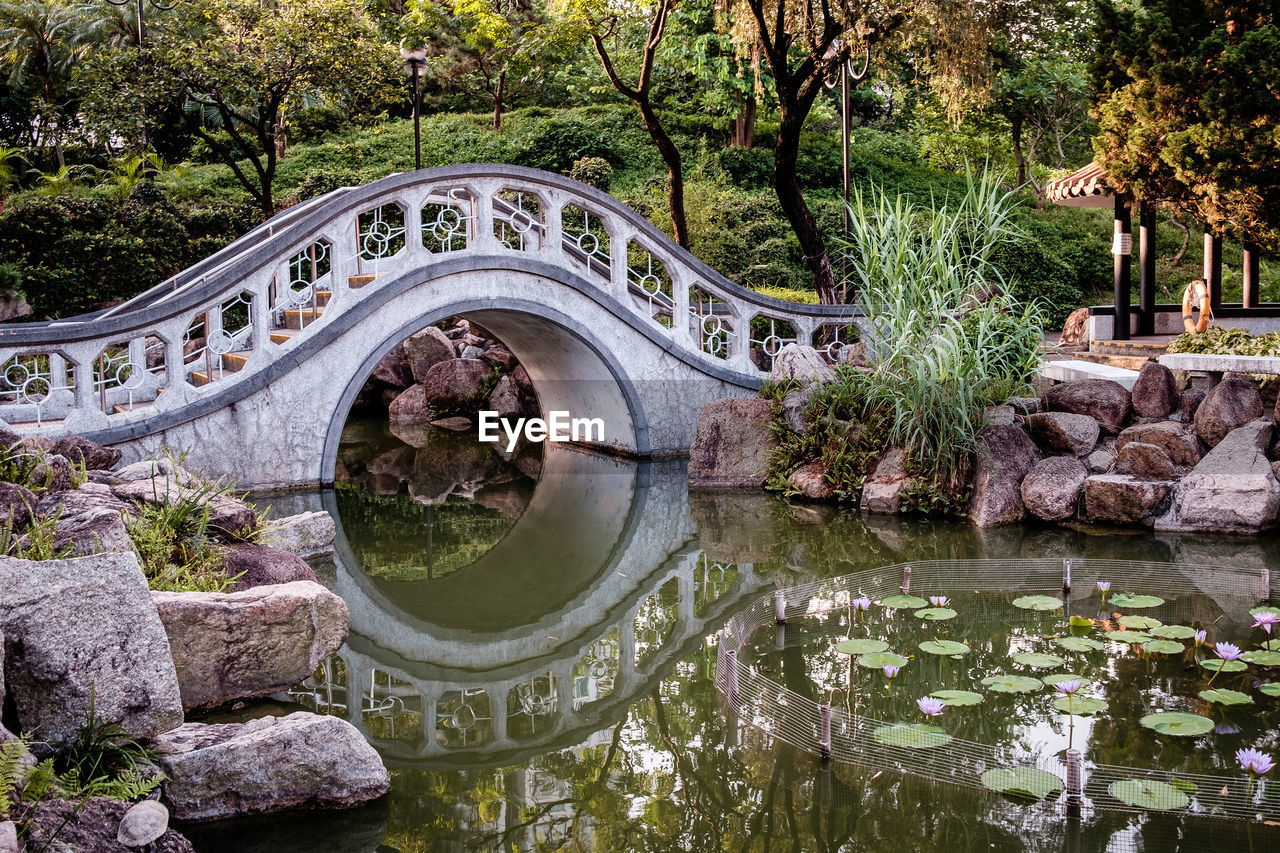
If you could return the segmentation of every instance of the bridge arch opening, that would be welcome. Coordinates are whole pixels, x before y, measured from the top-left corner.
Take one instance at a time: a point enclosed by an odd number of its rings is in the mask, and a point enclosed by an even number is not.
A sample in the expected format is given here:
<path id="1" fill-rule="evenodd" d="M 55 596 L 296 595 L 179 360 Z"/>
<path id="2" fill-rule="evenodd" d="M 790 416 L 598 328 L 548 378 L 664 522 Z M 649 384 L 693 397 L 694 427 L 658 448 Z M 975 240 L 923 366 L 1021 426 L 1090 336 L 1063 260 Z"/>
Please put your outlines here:
<path id="1" fill-rule="evenodd" d="M 498 309 L 487 299 L 439 307 L 406 324 L 384 339 L 353 373 L 326 433 L 319 481 L 333 484 L 341 435 L 361 388 L 382 359 L 398 344 L 420 330 L 451 316 L 466 319 L 493 333 L 527 371 L 545 418 L 552 412 L 567 412 L 569 417 L 599 419 L 604 425 L 603 441 L 581 441 L 585 447 L 626 455 L 647 456 L 652 450 L 648 426 L 638 393 L 615 354 L 575 318 L 539 303 L 508 303 Z"/>

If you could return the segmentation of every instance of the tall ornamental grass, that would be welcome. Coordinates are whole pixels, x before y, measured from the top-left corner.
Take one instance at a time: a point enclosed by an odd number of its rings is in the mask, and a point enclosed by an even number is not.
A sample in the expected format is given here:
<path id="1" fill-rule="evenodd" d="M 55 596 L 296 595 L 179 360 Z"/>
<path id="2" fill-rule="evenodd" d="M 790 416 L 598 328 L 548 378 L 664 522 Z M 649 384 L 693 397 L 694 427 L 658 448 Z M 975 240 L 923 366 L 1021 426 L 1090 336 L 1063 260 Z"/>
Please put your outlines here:
<path id="1" fill-rule="evenodd" d="M 885 423 L 888 444 L 904 447 L 914 474 L 930 479 L 949 497 L 958 497 L 965 487 L 986 409 L 1026 390 L 1038 364 L 1041 339 L 1039 310 L 1033 305 L 1021 305 L 1010 296 L 991 258 L 1002 243 L 1023 239 L 1012 218 L 1014 198 L 992 179 L 969 174 L 965 195 L 948 205 L 923 206 L 904 196 L 857 192 L 851 205 L 851 238 L 846 248 L 851 279 L 866 317 L 865 339 L 872 362 L 871 369 L 844 374 L 855 397 L 862 400 L 867 419 Z"/>

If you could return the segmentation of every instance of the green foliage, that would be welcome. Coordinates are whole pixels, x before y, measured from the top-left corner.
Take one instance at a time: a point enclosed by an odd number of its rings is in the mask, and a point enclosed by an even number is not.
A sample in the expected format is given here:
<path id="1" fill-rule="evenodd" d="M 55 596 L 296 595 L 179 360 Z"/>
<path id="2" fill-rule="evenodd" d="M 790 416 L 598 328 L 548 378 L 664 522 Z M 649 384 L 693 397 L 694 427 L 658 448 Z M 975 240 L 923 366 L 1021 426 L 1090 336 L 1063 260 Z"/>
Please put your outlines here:
<path id="1" fill-rule="evenodd" d="M 732 146 L 722 149 L 717 155 L 717 165 L 724 174 L 737 185 L 745 189 L 756 190 L 769 187 L 772 179 L 773 171 L 773 152 L 762 148 L 749 148 Z"/>
<path id="2" fill-rule="evenodd" d="M 69 545 L 58 547 L 55 538 L 58 516 L 39 517 L 33 514 L 26 528 L 20 533 L 15 530 L 12 515 L 0 527 L 0 552 L 7 556 L 19 559 L 40 561 L 62 559 L 68 557 L 74 549 Z"/>
<path id="3" fill-rule="evenodd" d="M 514 147 L 513 162 L 517 164 L 568 175 L 575 162 L 588 157 L 608 160 L 613 155 L 605 128 L 589 124 L 574 117 L 555 116 L 520 133 Z"/>
<path id="4" fill-rule="evenodd" d="M 290 115 L 290 134 L 291 142 L 314 142 L 347 130 L 351 127 L 351 118 L 349 112 L 340 105 L 326 102 L 319 102 L 305 107 Z"/>
<path id="5" fill-rule="evenodd" d="M 158 787 L 163 778 L 154 765 L 154 752 L 139 743 L 119 725 L 105 721 L 96 714 L 94 699 L 91 692 L 88 717 L 70 740 L 53 743 L 52 768 L 57 775 L 57 786 L 66 796 L 77 797 L 102 796 L 128 801 L 140 798 Z"/>
<path id="6" fill-rule="evenodd" d="M 991 262 L 1007 283 L 1010 295 L 1022 304 L 1039 304 L 1045 327 L 1049 329 L 1061 328 L 1063 322 L 1072 311 L 1085 304 L 1085 297 L 1078 283 L 1075 271 L 1042 243 L 1026 239 L 1002 243 L 992 254 Z"/>
<path id="7" fill-rule="evenodd" d="M 1167 351 L 1171 353 L 1187 353 L 1262 356 L 1280 356 L 1280 332 L 1272 332 L 1259 335 L 1254 335 L 1242 330 L 1212 326 L 1204 332 L 1196 334 L 1181 334 L 1168 343 Z"/>
<path id="8" fill-rule="evenodd" d="M 611 164 L 605 158 L 587 156 L 579 159 L 573 163 L 569 173 L 569 177 L 592 186 L 604 192 L 608 192 L 612 182 L 614 170 Z"/>
<path id="9" fill-rule="evenodd" d="M 199 489 L 183 492 L 179 498 L 143 503 L 126 522 L 127 533 L 138 550 L 140 564 L 151 588 L 155 590 L 221 592 L 233 587 L 235 579 L 226 577 L 224 555 L 215 542 L 209 525 L 210 513 L 208 502 L 214 497 L 227 491 L 207 484 Z"/>

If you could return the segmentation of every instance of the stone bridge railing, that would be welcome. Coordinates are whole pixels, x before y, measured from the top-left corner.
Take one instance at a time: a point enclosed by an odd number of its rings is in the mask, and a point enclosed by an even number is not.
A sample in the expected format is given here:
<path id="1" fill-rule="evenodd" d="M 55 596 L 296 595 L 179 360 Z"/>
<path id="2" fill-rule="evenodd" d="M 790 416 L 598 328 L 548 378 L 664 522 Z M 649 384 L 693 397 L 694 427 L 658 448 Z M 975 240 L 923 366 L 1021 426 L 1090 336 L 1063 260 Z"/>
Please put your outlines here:
<path id="1" fill-rule="evenodd" d="M 588 282 L 619 316 L 629 312 L 670 342 L 664 347 L 692 364 L 755 378 L 770 369 L 773 355 L 787 342 L 811 343 L 833 358 L 845 340 L 853 315 L 851 307 L 802 305 L 769 298 L 734 284 L 681 249 L 639 215 L 605 193 L 558 175 L 510 166 L 467 165 L 394 175 L 362 187 L 340 189 L 285 211 L 196 266 L 114 309 L 61 321 L 0 327 L 0 417 L 15 427 L 53 433 L 148 434 L 147 421 L 197 403 L 229 405 L 249 393 L 254 375 L 282 376 L 282 361 L 304 358 L 336 333 L 328 328 L 353 305 L 379 297 L 380 284 L 410 273 L 431 279 L 431 266 L 468 255 L 492 268 L 518 269 L 530 260 L 562 270 Z"/>

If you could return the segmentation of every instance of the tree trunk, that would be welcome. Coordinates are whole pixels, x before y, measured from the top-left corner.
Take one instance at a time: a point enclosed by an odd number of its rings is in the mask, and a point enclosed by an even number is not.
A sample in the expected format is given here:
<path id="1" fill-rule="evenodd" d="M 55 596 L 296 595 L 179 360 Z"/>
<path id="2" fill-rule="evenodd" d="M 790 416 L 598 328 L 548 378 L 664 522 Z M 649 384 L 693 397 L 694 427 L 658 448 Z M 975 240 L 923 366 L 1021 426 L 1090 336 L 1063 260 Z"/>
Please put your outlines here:
<path id="1" fill-rule="evenodd" d="M 506 73 L 505 70 L 499 74 L 496 88 L 493 94 L 493 106 L 494 106 L 492 127 L 495 132 L 500 131 L 504 104 L 505 77 Z"/>
<path id="2" fill-rule="evenodd" d="M 1023 139 L 1023 119 L 1020 115 L 1016 115 L 1011 118 L 1011 142 L 1016 165 L 1015 187 L 1020 188 L 1026 184 L 1028 171 L 1025 157 L 1022 149 Z"/>
<path id="3" fill-rule="evenodd" d="M 1172 267 L 1176 268 L 1180 266 L 1190 243 L 1191 234 L 1190 229 L 1180 218 L 1180 212 L 1176 210 L 1172 210 L 1170 216 L 1170 221 L 1178 228 L 1182 231 L 1182 243 L 1170 262 Z"/>
<path id="4" fill-rule="evenodd" d="M 684 204 L 682 165 L 682 160 L 680 152 L 663 127 L 648 99 L 638 102 L 645 125 L 669 170 L 669 188 L 668 197 L 675 240 L 683 248 L 689 249 L 688 229 Z"/>
<path id="5" fill-rule="evenodd" d="M 753 144 L 758 104 L 755 97 L 752 93 L 747 98 L 738 114 L 733 121 L 730 141 L 730 145 L 736 147 L 750 148 Z"/>
<path id="6" fill-rule="evenodd" d="M 805 257 L 805 263 L 812 277 L 821 304 L 839 304 L 841 301 L 824 238 L 805 200 L 797 178 L 798 151 L 804 115 L 790 109 L 781 97 L 781 120 L 775 152 L 774 182 L 775 191 L 785 216 L 795 232 Z"/>

